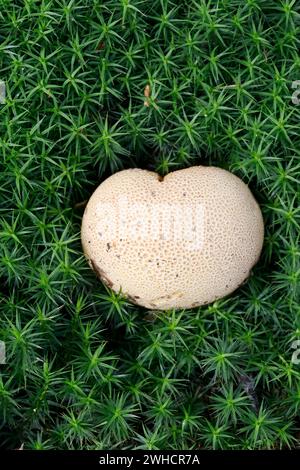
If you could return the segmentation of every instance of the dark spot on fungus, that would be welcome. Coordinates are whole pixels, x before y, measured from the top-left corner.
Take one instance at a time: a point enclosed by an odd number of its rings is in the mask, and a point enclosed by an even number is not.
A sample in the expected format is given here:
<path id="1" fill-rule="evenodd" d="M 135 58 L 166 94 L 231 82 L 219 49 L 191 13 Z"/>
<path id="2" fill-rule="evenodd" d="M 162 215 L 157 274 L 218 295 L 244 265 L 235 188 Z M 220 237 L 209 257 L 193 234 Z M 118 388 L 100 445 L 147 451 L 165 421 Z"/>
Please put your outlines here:
<path id="1" fill-rule="evenodd" d="M 184 191 L 183 196 L 186 196 L 186 193 Z"/>
<path id="2" fill-rule="evenodd" d="M 157 175 L 157 178 L 159 182 L 162 182 L 164 180 L 164 176 L 160 175 Z"/>
<path id="3" fill-rule="evenodd" d="M 109 251 L 111 247 L 110 243 L 107 243 L 107 251 Z"/>
<path id="4" fill-rule="evenodd" d="M 139 305 L 138 300 L 139 299 L 141 298 L 138 296 L 132 296 L 128 294 L 126 294 L 127 299 L 131 302 L 136 305 Z"/>
<path id="5" fill-rule="evenodd" d="M 179 274 L 176 274 L 176 278 L 178 278 Z"/>
<path id="6" fill-rule="evenodd" d="M 120 256 L 118 253 L 116 256 L 119 260 Z"/>

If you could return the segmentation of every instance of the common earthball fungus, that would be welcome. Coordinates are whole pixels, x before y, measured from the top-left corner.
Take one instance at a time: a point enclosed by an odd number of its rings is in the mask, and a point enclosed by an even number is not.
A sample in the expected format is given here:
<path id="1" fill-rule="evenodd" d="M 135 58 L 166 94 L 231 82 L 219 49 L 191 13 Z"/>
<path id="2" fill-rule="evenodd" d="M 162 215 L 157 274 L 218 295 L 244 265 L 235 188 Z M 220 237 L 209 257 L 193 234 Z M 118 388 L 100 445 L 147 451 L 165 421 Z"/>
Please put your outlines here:
<path id="1" fill-rule="evenodd" d="M 82 222 L 82 244 L 85 255 L 91 267 L 105 284 L 117 292 L 122 292 L 130 301 L 150 309 L 190 308 L 210 303 L 231 293 L 243 283 L 258 260 L 262 249 L 264 233 L 263 218 L 259 207 L 247 185 L 235 175 L 225 170 L 214 167 L 196 166 L 172 172 L 163 178 L 154 172 L 138 169 L 130 169 L 118 172 L 106 179 L 93 193 L 86 207 Z"/>

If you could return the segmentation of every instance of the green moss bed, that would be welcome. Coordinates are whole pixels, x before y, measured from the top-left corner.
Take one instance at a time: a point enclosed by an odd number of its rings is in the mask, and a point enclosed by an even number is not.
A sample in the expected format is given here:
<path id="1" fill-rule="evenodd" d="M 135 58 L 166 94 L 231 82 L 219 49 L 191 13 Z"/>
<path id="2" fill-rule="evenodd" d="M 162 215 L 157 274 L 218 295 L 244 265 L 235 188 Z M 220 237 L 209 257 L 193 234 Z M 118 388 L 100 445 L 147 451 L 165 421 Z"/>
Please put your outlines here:
<path id="1" fill-rule="evenodd" d="M 299 287 L 300 283 L 299 244 L 300 222 L 300 91 L 300 3 L 294 0 L 177 0 L 0 0 L 0 79 L 5 84 L 6 97 L 0 105 L 0 339 L 6 346 L 6 362 L 0 366 L 0 447 L 6 449 L 274 449 L 298 447 L 300 436 L 300 365 L 297 360 L 297 343 L 300 339 Z M 83 257 L 80 239 L 80 228 L 84 204 L 101 181 L 119 169 L 137 167 L 158 171 L 161 175 L 193 165 L 213 165 L 228 169 L 248 183 L 263 211 L 266 231 L 262 255 L 247 283 L 225 299 L 193 310 L 152 313 L 131 303 L 99 283 Z"/>

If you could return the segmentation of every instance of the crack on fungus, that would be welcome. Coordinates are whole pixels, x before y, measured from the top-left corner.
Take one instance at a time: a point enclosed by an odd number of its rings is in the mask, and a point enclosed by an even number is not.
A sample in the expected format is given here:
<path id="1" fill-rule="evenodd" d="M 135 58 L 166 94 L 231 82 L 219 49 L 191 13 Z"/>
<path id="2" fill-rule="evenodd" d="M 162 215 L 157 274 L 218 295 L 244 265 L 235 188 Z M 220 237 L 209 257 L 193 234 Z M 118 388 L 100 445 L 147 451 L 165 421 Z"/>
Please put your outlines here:
<path id="1" fill-rule="evenodd" d="M 99 267 L 93 259 L 90 259 L 91 265 L 93 270 L 100 279 L 110 288 L 112 288 L 113 284 L 113 283 L 108 277 L 104 270 Z"/>

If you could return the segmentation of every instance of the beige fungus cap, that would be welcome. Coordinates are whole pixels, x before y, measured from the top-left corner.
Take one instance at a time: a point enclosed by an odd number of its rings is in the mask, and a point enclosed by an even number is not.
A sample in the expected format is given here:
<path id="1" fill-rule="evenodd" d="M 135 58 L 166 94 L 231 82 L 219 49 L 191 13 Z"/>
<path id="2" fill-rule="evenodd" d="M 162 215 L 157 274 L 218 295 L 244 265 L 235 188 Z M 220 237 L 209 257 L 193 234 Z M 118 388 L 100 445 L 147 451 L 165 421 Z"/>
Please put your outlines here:
<path id="1" fill-rule="evenodd" d="M 251 269 L 259 259 L 263 243 L 264 231 L 263 218 L 259 207 L 247 185 L 240 178 L 225 170 L 214 167 L 195 166 L 190 168 L 172 172 L 163 178 L 154 172 L 138 169 L 131 169 L 118 172 L 108 178 L 95 190 L 86 207 L 82 222 L 82 247 L 91 267 L 105 284 L 117 292 L 121 291 L 133 302 L 151 309 L 188 308 L 210 303 L 229 294 L 239 287 L 249 275 Z"/>

